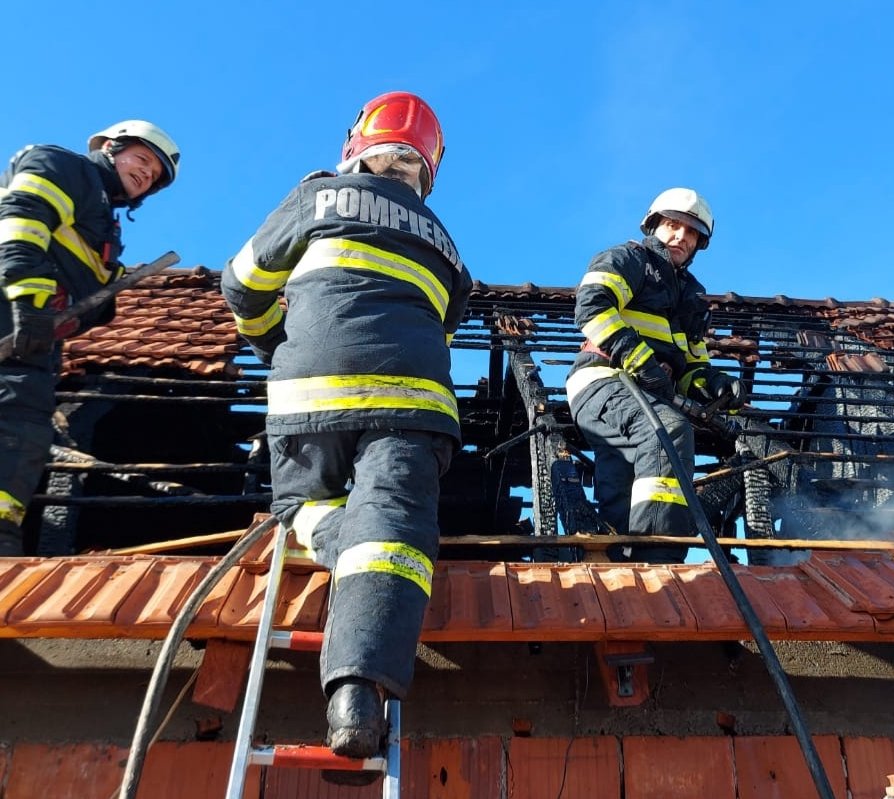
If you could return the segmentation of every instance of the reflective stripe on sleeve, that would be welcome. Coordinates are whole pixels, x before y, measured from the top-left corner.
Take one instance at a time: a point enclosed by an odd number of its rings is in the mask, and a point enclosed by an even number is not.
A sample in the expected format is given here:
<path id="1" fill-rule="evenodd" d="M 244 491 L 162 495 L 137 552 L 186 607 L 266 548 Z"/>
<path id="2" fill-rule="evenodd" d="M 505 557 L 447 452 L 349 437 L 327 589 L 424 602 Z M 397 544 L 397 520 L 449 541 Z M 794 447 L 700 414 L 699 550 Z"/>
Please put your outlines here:
<path id="1" fill-rule="evenodd" d="M 635 479 L 631 492 L 631 505 L 647 502 L 658 502 L 684 505 L 688 504 L 677 479 L 670 477 L 648 477 Z"/>
<path id="2" fill-rule="evenodd" d="M 626 326 L 619 312 L 614 308 L 610 308 L 598 314 L 587 322 L 582 328 L 582 333 L 598 347 L 612 335 Z"/>
<path id="3" fill-rule="evenodd" d="M 48 227 L 39 220 L 15 217 L 11 217 L 0 220 L 0 244 L 12 241 L 24 241 L 35 245 L 45 252 L 48 250 L 52 235 Z"/>
<path id="4" fill-rule="evenodd" d="M 334 573 L 335 583 L 347 576 L 365 573 L 380 573 L 391 574 L 411 581 L 424 591 L 425 595 L 430 597 L 432 587 L 433 563 L 424 553 L 412 546 L 395 542 L 367 542 L 347 549 L 339 556 Z"/>
<path id="5" fill-rule="evenodd" d="M 686 348 L 684 348 L 687 352 L 687 361 L 694 363 L 704 363 L 707 365 L 709 359 L 707 347 L 704 341 L 700 341 L 695 343 L 688 343 Z"/>
<path id="6" fill-rule="evenodd" d="M 583 276 L 580 286 L 599 285 L 610 289 L 616 298 L 618 302 L 619 307 L 623 309 L 630 301 L 633 297 L 633 293 L 629 285 L 625 279 L 619 275 L 613 273 L 601 271 L 589 271 Z"/>
<path id="7" fill-rule="evenodd" d="M 275 415 L 347 410 L 398 409 L 413 409 L 434 411 L 445 414 L 458 423 L 459 417 L 456 398 L 449 389 L 432 380 L 404 376 L 364 375 L 340 376 L 336 375 L 268 381 L 268 414 Z"/>
<path id="8" fill-rule="evenodd" d="M 74 204 L 70 197 L 55 184 L 45 178 L 33 173 L 22 172 L 15 175 L 7 188 L 8 191 L 20 191 L 34 194 L 53 207 L 59 217 L 61 225 L 71 225 L 74 221 Z"/>
<path id="9" fill-rule="evenodd" d="M 450 294 L 433 272 L 417 262 L 394 253 L 360 242 L 343 239 L 320 239 L 312 242 L 289 278 L 289 282 L 296 280 L 312 270 L 335 267 L 369 270 L 408 282 L 420 289 L 430 301 L 441 320 L 445 318 Z"/>
<path id="10" fill-rule="evenodd" d="M 235 314 L 234 317 L 238 332 L 247 336 L 258 337 L 264 335 L 280 322 L 283 317 L 283 311 L 277 300 L 260 316 L 252 318 L 243 318 Z"/>
<path id="11" fill-rule="evenodd" d="M 249 289 L 264 292 L 278 292 L 286 283 L 290 274 L 291 270 L 279 271 L 269 271 L 261 268 L 255 263 L 253 244 L 255 238 L 251 238 L 241 249 L 231 262 L 232 270 L 239 283 Z"/>
<path id="12" fill-rule="evenodd" d="M 7 285 L 4 290 L 8 299 L 12 300 L 22 297 L 29 296 L 33 298 L 34 307 L 43 308 L 48 300 L 55 294 L 58 288 L 57 281 L 47 278 L 27 278 Z"/>
<path id="13" fill-rule="evenodd" d="M 640 342 L 624 360 L 622 366 L 625 371 L 631 374 L 637 372 L 654 353 L 651 347 L 644 342 Z"/>

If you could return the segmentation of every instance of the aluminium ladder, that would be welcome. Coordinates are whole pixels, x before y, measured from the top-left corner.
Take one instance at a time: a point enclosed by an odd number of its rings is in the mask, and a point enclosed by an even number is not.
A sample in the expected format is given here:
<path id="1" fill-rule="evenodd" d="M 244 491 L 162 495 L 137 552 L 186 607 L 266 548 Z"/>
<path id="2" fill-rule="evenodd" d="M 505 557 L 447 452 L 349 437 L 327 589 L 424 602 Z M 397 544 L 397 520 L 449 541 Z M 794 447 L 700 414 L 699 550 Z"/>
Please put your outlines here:
<path id="1" fill-rule="evenodd" d="M 254 746 L 252 740 L 260 702 L 260 697 L 269 648 L 283 648 L 295 651 L 320 651 L 322 644 L 322 632 L 273 632 L 273 618 L 282 577 L 289 531 L 278 524 L 266 591 L 250 666 L 225 799 L 242 799 L 247 770 L 250 765 L 353 771 L 379 771 L 384 774 L 383 799 L 400 799 L 400 701 L 391 698 L 385 702 L 385 718 L 388 732 L 385 753 L 365 760 L 336 755 L 329 747 L 298 744 L 283 744 L 268 746 Z"/>

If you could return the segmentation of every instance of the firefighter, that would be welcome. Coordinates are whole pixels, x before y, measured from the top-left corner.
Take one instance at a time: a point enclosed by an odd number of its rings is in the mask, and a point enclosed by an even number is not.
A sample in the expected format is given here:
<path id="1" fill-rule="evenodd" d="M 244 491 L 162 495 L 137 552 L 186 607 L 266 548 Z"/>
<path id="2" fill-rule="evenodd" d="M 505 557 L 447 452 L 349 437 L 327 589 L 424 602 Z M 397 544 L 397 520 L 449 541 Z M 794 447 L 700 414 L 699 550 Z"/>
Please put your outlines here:
<path id="1" fill-rule="evenodd" d="M 221 286 L 241 332 L 261 361 L 270 365 L 266 427 L 270 449 L 274 513 L 316 560 L 332 571 L 332 591 L 321 659 L 321 683 L 328 702 L 329 743 L 335 753 L 361 759 L 377 753 L 384 731 L 383 696 L 405 697 L 412 679 L 416 646 L 431 588 L 439 535 L 437 520 L 439 482 L 460 442 L 458 410 L 450 376 L 449 342 L 463 317 L 472 281 L 448 233 L 425 202 L 433 186 L 444 150 L 441 127 L 431 108 L 413 93 L 389 92 L 366 103 L 347 135 L 337 172 L 313 172 L 298 184 L 224 269 Z M 369 776 L 334 771 L 325 776 L 332 781 L 364 781 Z M 278 300 L 284 293 L 286 313 Z"/>
<path id="2" fill-rule="evenodd" d="M 694 526 L 679 480 L 691 481 L 694 473 L 694 441 L 691 423 L 667 401 L 677 392 L 704 404 L 716 402 L 732 411 L 741 407 L 747 399 L 741 382 L 710 365 L 704 339 L 709 324 L 709 309 L 702 286 L 689 269 L 697 251 L 708 248 L 714 228 L 713 214 L 704 198 L 689 188 L 671 188 L 658 195 L 640 223 L 646 238 L 610 248 L 594 257 L 577 290 L 575 320 L 586 339 L 569 373 L 566 384 L 572 417 L 596 456 L 595 495 L 599 515 L 620 534 L 693 535 Z M 647 392 L 687 471 L 677 476 L 639 404 L 616 375 L 623 369 Z M 610 547 L 609 556 L 615 561 L 683 562 L 687 550 L 680 548 L 639 545 L 634 548 Z"/>
<path id="3" fill-rule="evenodd" d="M 119 277 L 124 272 L 119 260 L 122 248 L 117 208 L 136 209 L 146 197 L 173 183 L 179 167 L 180 153 L 174 141 L 159 127 L 142 120 L 126 120 L 97 133 L 89 138 L 87 156 L 57 146 L 31 145 L 14 154 L 0 182 L 0 336 L 13 335 L 13 353 L 0 367 L 0 556 L 23 555 L 21 523 L 43 470 L 53 435 L 51 419 L 55 407 L 54 388 L 60 353 L 59 338 L 74 333 L 77 323 L 54 330 L 54 315 Z M 115 313 L 113 300 L 80 321 L 81 330 L 109 321 Z"/>

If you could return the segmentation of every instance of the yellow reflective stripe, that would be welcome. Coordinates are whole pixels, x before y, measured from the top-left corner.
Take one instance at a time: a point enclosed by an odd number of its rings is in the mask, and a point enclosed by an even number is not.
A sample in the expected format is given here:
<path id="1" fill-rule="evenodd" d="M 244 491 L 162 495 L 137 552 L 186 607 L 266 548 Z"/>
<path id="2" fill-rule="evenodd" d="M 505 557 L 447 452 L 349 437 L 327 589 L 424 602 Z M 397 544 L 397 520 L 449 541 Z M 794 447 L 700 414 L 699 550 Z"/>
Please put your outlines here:
<path id="1" fill-rule="evenodd" d="M 696 362 L 703 362 L 707 363 L 709 359 L 707 347 L 704 341 L 700 341 L 696 343 L 689 342 L 686 348 L 687 352 L 687 361 Z"/>
<path id="2" fill-rule="evenodd" d="M 446 343 L 449 348 L 451 346 L 454 335 L 453 333 L 447 333 L 446 336 Z"/>
<path id="3" fill-rule="evenodd" d="M 430 598 L 433 571 L 434 567 L 432 562 L 423 552 L 409 545 L 393 542 L 367 542 L 347 549 L 339 556 L 334 573 L 336 585 L 340 579 L 350 575 L 373 572 L 391 574 L 409 580 L 419 586 Z"/>
<path id="4" fill-rule="evenodd" d="M 277 300 L 260 316 L 252 318 L 244 318 L 234 314 L 234 317 L 238 332 L 244 335 L 256 337 L 264 335 L 275 326 L 279 323 L 283 316 L 283 311 Z"/>
<path id="5" fill-rule="evenodd" d="M 627 324 L 635 329 L 639 334 L 673 344 L 674 340 L 668 320 L 658 315 L 626 309 L 620 314 Z"/>
<path id="6" fill-rule="evenodd" d="M 251 290 L 266 292 L 278 292 L 285 284 L 292 270 L 278 271 L 269 271 L 261 268 L 255 263 L 253 245 L 254 238 L 252 237 L 232 260 L 231 265 L 233 272 L 240 284 Z"/>
<path id="7" fill-rule="evenodd" d="M 594 381 L 618 376 L 619 369 L 606 366 L 591 366 L 578 369 L 566 379 L 566 388 L 568 401 L 570 402 L 585 388 Z"/>
<path id="8" fill-rule="evenodd" d="M 619 330 L 626 326 L 617 309 L 610 308 L 597 315 L 586 323 L 582 328 L 582 333 L 597 346 L 601 345 L 604 341 Z"/>
<path id="9" fill-rule="evenodd" d="M 0 243 L 12 241 L 25 241 L 35 245 L 45 252 L 48 248 L 51 240 L 51 233 L 48 227 L 39 220 L 15 217 L 11 217 L 0 220 Z"/>
<path id="10" fill-rule="evenodd" d="M 369 270 L 411 283 L 422 291 L 433 305 L 441 320 L 445 319 L 449 298 L 449 292 L 431 271 L 419 263 L 399 255 L 364 243 L 343 239 L 320 239 L 312 242 L 289 278 L 290 282 L 315 269 L 337 267 Z"/>
<path id="11" fill-rule="evenodd" d="M 48 300 L 56 293 L 58 286 L 57 281 L 47 278 L 27 278 L 12 283 L 5 287 L 5 293 L 8 299 L 12 300 L 20 297 L 29 296 L 33 297 L 34 307 L 43 308 Z"/>
<path id="12" fill-rule="evenodd" d="M 622 364 L 623 369 L 629 373 L 636 373 L 654 353 L 651 347 L 644 342 L 640 342 L 628 356 L 624 360 Z"/>
<path id="13" fill-rule="evenodd" d="M 101 284 L 106 284 L 111 280 L 115 273 L 114 269 L 106 266 L 100 253 L 90 247 L 86 241 L 73 227 L 64 226 L 56 229 L 53 233 L 53 238 L 75 256 L 83 265 L 87 266 Z"/>
<path id="14" fill-rule="evenodd" d="M 631 492 L 631 505 L 647 502 L 659 502 L 682 505 L 686 506 L 688 504 L 677 479 L 670 477 L 648 477 L 635 479 Z"/>
<path id="15" fill-rule="evenodd" d="M 428 410 L 446 414 L 457 422 L 459 418 L 456 398 L 449 389 L 432 380 L 403 376 L 369 375 L 325 376 L 268 381 L 268 413 L 274 415 L 347 410 L 402 409 Z"/>
<path id="16" fill-rule="evenodd" d="M 619 275 L 612 273 L 600 271 L 592 271 L 585 274 L 580 284 L 581 288 L 590 285 L 599 285 L 610 289 L 618 301 L 619 307 L 623 309 L 630 301 L 633 297 L 633 293 L 629 285 L 625 279 Z"/>
<path id="17" fill-rule="evenodd" d="M 702 373 L 702 369 L 693 369 L 684 373 L 684 374 L 677 383 L 678 392 L 684 395 L 687 395 L 693 383 L 697 383 L 701 379 L 703 382 L 704 378 L 697 377 Z"/>
<path id="18" fill-rule="evenodd" d="M 23 172 L 15 175 L 8 186 L 8 191 L 19 191 L 31 193 L 39 197 L 53 207 L 59 217 L 61 225 L 71 225 L 74 221 L 74 204 L 70 197 L 55 184 L 49 180 L 36 174 Z"/>
<path id="19" fill-rule="evenodd" d="M 17 525 L 21 524 L 24 518 L 26 510 L 25 506 L 17 499 L 7 492 L 0 490 L 0 520 L 7 520 Z"/>
<path id="20" fill-rule="evenodd" d="M 336 498 L 316 501 L 310 500 L 304 503 L 294 517 L 292 527 L 297 541 L 306 551 L 310 552 L 310 557 L 315 557 L 312 542 L 313 533 L 320 522 L 327 516 L 336 510 L 345 506 L 348 498 L 347 495 Z"/>

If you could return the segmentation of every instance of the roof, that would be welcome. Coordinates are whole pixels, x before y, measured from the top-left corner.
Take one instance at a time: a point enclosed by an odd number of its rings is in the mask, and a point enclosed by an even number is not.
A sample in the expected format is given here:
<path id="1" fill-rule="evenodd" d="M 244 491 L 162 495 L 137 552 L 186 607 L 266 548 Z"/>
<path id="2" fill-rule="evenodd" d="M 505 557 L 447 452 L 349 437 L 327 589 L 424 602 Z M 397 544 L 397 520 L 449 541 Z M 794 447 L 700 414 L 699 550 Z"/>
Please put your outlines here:
<path id="1" fill-rule="evenodd" d="M 133 288 L 120 293 L 116 300 L 117 316 L 107 325 L 93 328 L 67 341 L 64 346 L 63 375 L 82 373 L 86 370 L 111 369 L 135 370 L 142 367 L 154 371 L 176 370 L 206 377 L 235 377 L 237 371 L 232 362 L 241 347 L 232 316 L 217 289 L 220 276 L 199 265 L 191 270 L 171 270 L 165 274 L 150 276 Z"/>
<path id="2" fill-rule="evenodd" d="M 713 565 L 538 564 L 443 560 L 437 565 L 422 641 L 686 641 L 748 639 L 752 635 Z M 206 557 L 120 556 L 98 554 L 84 557 L 0 560 L 0 637 L 86 637 L 163 638 L 192 591 L 217 561 Z M 894 560 L 889 552 L 816 553 L 808 560 L 792 567 L 737 567 L 738 577 L 772 640 L 894 641 Z M 269 571 L 273 537 L 268 534 L 220 581 L 200 607 L 187 635 L 192 638 L 254 640 Z M 276 624 L 281 629 L 322 631 L 325 620 L 330 575 L 298 561 L 286 570 Z"/>
<path id="3" fill-rule="evenodd" d="M 530 706 L 512 708 L 509 721 L 498 716 L 496 736 L 464 729 L 450 683 L 422 674 L 434 690 L 427 703 L 460 726 L 460 738 L 430 740 L 425 733 L 404 741 L 411 795 L 575 797 L 588 795 L 676 797 L 806 795 L 809 777 L 784 724 L 771 736 L 733 731 L 722 688 L 709 722 L 697 715 L 671 726 L 670 714 L 685 715 L 695 695 L 716 702 L 707 686 L 663 688 L 667 662 L 648 672 L 651 647 L 750 640 L 751 635 L 713 563 L 663 566 L 603 562 L 607 536 L 586 496 L 594 469 L 571 423 L 561 379 L 581 342 L 573 320 L 574 288 L 477 284 L 455 342 L 456 364 L 473 363 L 456 381 L 465 446 L 441 484 L 442 547 L 421 641 L 430 647 L 554 644 L 594 648 L 604 690 L 587 732 L 576 733 L 579 719 L 595 712 L 583 696 L 541 711 L 572 714 L 575 736 L 531 736 Z M 58 393 L 61 438 L 25 524 L 40 556 L 0 561 L 0 642 L 159 640 L 164 637 L 185 601 L 241 532 L 265 517 L 271 494 L 263 444 L 264 371 L 239 338 L 219 291 L 219 273 L 199 268 L 169 271 L 121 294 L 114 323 L 68 340 Z M 890 491 L 894 453 L 893 318 L 889 301 L 847 302 L 735 295 L 709 295 L 714 316 L 708 340 L 712 358 L 747 382 L 752 397 L 737 434 L 764 470 L 774 506 L 777 536 L 796 541 L 722 541 L 726 546 L 749 544 L 747 564 L 732 567 L 769 636 L 778 646 L 841 642 L 869 651 L 890 646 L 894 632 L 894 575 Z M 852 734 L 885 722 L 873 685 L 891 680 L 881 668 L 842 691 L 820 679 L 810 706 L 824 731 L 837 731 L 832 695 L 847 706 L 861 690 L 882 720 L 855 710 L 854 727 L 816 740 L 836 793 L 874 799 L 884 788 L 880 775 L 894 772 L 894 738 Z M 0 783 L 17 796 L 108 795 L 120 774 L 120 748 L 59 742 L 0 745 Z M 269 573 L 270 536 L 229 569 L 199 608 L 187 636 L 212 650 L 253 640 Z M 725 516 L 754 462 L 745 463 L 715 428 L 697 427 L 700 496 L 728 535 L 741 506 Z M 281 629 L 319 632 L 325 621 L 329 576 L 305 562 L 290 561 L 274 621 Z M 209 774 L 207 785 L 220 783 L 227 746 L 194 743 L 155 748 L 144 790 L 198 796 L 188 779 L 171 780 L 172 767 Z M 485 659 L 469 658 L 457 680 L 482 683 L 473 700 L 532 684 L 549 706 L 564 675 L 488 675 Z M 342 796 L 311 778 L 271 769 L 251 783 L 250 796 Z M 751 554 L 788 551 L 814 551 L 805 560 L 757 566 Z M 770 689 L 751 678 L 732 687 L 742 708 Z M 590 658 L 567 668 L 589 681 Z M 840 660 L 844 675 L 855 673 L 853 658 Z M 696 683 L 711 674 L 692 665 Z M 344 795 L 379 795 L 374 788 Z M 640 722 L 654 734 L 638 735 Z"/>

